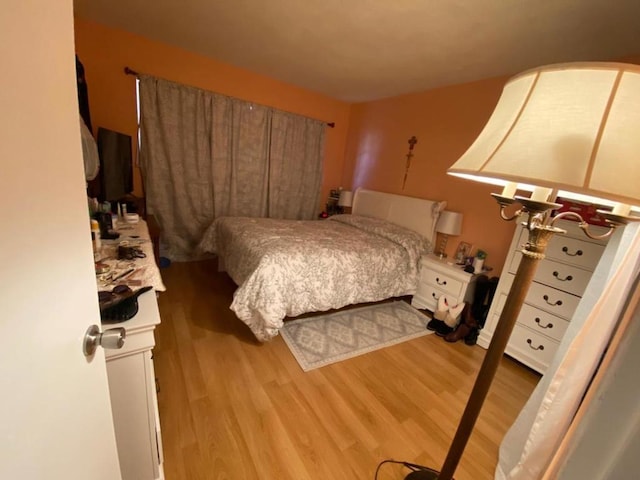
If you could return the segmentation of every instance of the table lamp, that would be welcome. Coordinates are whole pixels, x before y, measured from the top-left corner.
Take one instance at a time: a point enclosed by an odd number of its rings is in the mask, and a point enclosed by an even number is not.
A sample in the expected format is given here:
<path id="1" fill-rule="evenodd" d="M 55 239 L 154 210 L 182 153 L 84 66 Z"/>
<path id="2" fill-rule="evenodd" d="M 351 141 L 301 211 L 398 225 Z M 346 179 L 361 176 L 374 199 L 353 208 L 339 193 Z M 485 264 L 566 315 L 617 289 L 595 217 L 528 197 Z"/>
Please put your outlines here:
<path id="1" fill-rule="evenodd" d="M 344 213 L 346 207 L 352 207 L 353 195 L 352 191 L 346 190 L 340 190 L 340 193 L 338 201 L 339 213 Z"/>
<path id="2" fill-rule="evenodd" d="M 553 235 L 566 233 L 553 225 L 560 218 L 573 217 L 587 236 L 594 238 L 608 237 L 616 226 L 640 219 L 630 216 L 631 205 L 640 205 L 640 65 L 613 63 L 570 63 L 547 66 L 527 71 L 509 80 L 490 119 L 478 137 L 462 157 L 448 169 L 449 174 L 505 187 L 500 194 L 492 194 L 500 206 L 500 218 L 510 221 L 523 217 L 529 237 L 522 250 L 523 256 L 493 336 L 444 463 L 440 471 L 422 467 L 406 476 L 406 480 L 451 480 L 473 429 L 540 260 L 544 259 L 546 246 Z M 597 237 L 590 232 L 588 224 L 575 212 L 565 212 L 552 217 L 551 211 L 562 206 L 549 201 L 558 195 L 611 206 L 612 210 L 599 210 L 612 228 L 604 235 Z M 514 196 L 517 190 L 532 190 L 531 198 Z M 520 206 L 515 212 L 507 215 L 507 209 L 512 203 Z"/>
<path id="3" fill-rule="evenodd" d="M 442 211 L 438 219 L 436 226 L 436 231 L 441 234 L 442 237 L 438 253 L 439 258 L 444 258 L 447 256 L 445 251 L 449 236 L 451 235 L 455 236 L 460 235 L 461 231 L 463 215 L 461 213 L 449 211 Z"/>

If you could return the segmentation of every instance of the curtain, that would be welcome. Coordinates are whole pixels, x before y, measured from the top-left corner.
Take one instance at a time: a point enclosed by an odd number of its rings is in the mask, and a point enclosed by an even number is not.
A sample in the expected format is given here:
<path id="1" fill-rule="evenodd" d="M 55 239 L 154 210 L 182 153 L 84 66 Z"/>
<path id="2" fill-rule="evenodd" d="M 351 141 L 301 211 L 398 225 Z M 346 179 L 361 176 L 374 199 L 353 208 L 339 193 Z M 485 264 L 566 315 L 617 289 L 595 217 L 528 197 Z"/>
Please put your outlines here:
<path id="1" fill-rule="evenodd" d="M 320 202 L 325 126 L 323 122 L 195 88 L 148 76 L 140 76 L 141 140 L 140 161 L 146 192 L 148 210 L 156 216 L 163 230 L 162 246 L 164 255 L 176 261 L 198 259 L 197 246 L 204 231 L 216 217 L 225 216 L 269 217 L 291 219 L 314 219 Z"/>
<path id="2" fill-rule="evenodd" d="M 312 219 L 318 215 L 317 206 L 320 202 L 320 194 L 322 175 L 322 163 L 314 160 L 323 149 L 323 133 L 325 129 L 324 125 L 309 119 L 301 119 L 297 116 L 283 112 L 274 112 L 272 122 L 270 180 L 273 187 L 270 191 L 268 202 L 269 216 L 275 218 Z M 306 197 L 306 192 L 317 192 L 312 201 L 306 202 L 300 202 L 295 199 Z"/>
<path id="3" fill-rule="evenodd" d="M 635 291 L 629 302 L 627 310 L 623 316 L 601 366 L 573 423 L 544 478 L 549 480 L 564 479 L 568 480 L 575 479 L 612 480 L 633 477 L 640 467 L 640 402 L 640 384 L 637 371 L 640 364 L 640 299 L 639 278 L 636 278 Z"/>
<path id="4" fill-rule="evenodd" d="M 213 124 L 211 131 L 212 143 L 211 160 L 210 164 L 212 171 L 210 184 L 215 215 L 209 215 L 205 227 L 209 225 L 213 219 L 222 216 L 266 217 L 268 213 L 267 203 L 269 188 L 269 134 L 271 127 L 271 113 L 268 108 L 222 96 L 213 96 L 214 107 Z"/>
<path id="5" fill-rule="evenodd" d="M 501 443 L 495 479 L 536 480 L 541 478 L 570 425 L 610 340 L 640 268 L 640 236 L 638 225 L 632 224 L 615 232 L 608 244 L 577 309 L 552 363 Z"/>

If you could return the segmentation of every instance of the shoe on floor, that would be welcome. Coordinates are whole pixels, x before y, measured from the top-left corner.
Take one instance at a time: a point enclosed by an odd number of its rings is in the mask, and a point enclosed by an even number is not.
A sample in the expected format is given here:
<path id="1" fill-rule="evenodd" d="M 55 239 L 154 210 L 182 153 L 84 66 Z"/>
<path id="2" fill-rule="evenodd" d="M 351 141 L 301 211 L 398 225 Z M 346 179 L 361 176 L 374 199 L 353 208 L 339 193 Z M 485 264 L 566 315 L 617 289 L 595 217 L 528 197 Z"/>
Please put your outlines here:
<path id="1" fill-rule="evenodd" d="M 449 334 L 455 330 L 451 327 L 449 327 L 446 323 L 442 322 L 435 331 L 436 335 L 443 337 L 447 336 Z"/>
<path id="2" fill-rule="evenodd" d="M 429 330 L 433 331 L 437 331 L 441 326 L 442 325 L 444 325 L 444 321 L 433 318 L 428 323 L 426 327 Z"/>
<path id="3" fill-rule="evenodd" d="M 449 301 L 445 295 L 440 295 L 437 302 L 437 306 L 436 310 L 433 315 L 433 318 L 440 321 L 444 321 L 449 311 Z"/>
<path id="4" fill-rule="evenodd" d="M 461 315 L 464 309 L 469 307 L 467 307 L 467 302 L 463 302 L 457 305 L 449 307 L 447 314 L 443 320 L 449 328 L 455 329 L 458 325 L 460 323 Z"/>
<path id="5" fill-rule="evenodd" d="M 471 346 L 476 344 L 477 343 L 477 339 L 479 335 L 479 330 L 478 328 L 474 328 L 464 337 L 464 341 L 466 345 L 470 345 Z"/>

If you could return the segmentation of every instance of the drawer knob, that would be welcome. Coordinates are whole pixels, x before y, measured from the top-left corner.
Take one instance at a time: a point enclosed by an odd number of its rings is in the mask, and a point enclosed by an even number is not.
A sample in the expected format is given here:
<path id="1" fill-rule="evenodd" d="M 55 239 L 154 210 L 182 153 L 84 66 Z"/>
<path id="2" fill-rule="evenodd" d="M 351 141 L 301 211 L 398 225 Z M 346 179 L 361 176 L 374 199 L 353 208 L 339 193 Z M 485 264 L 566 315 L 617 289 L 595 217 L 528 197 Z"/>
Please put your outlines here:
<path id="1" fill-rule="evenodd" d="M 543 351 L 544 349 L 544 345 L 541 345 L 541 344 L 537 346 L 536 347 L 532 346 L 532 340 L 528 338 L 527 341 L 528 344 L 530 348 L 534 350 L 538 350 Z"/>
<path id="2" fill-rule="evenodd" d="M 439 285 L 446 285 L 447 283 L 447 281 L 446 280 L 442 281 L 441 282 L 439 277 L 436 277 L 436 283 Z"/>
<path id="3" fill-rule="evenodd" d="M 566 276 L 567 277 L 561 278 L 559 276 L 559 272 L 555 271 L 553 273 L 554 278 L 555 276 L 557 280 L 562 281 L 570 281 L 574 278 L 570 275 Z"/>
<path id="4" fill-rule="evenodd" d="M 581 256 L 583 255 L 583 251 L 582 250 L 578 250 L 574 253 L 570 253 L 568 247 L 564 246 L 562 249 L 562 250 L 566 255 L 571 256 Z"/>
<path id="5" fill-rule="evenodd" d="M 541 328 L 545 329 L 549 328 L 550 329 L 554 327 L 553 323 L 548 323 L 545 325 L 543 325 L 539 322 L 541 322 L 541 319 L 537 317 L 534 320 L 538 325 Z"/>
<path id="6" fill-rule="evenodd" d="M 560 306 L 564 303 L 560 300 L 558 300 L 554 303 L 552 303 L 549 301 L 549 297 L 548 295 L 544 295 L 543 298 L 548 305 L 555 306 Z"/>
<path id="7" fill-rule="evenodd" d="M 437 297 L 435 292 L 432 292 L 432 297 L 436 300 L 438 300 L 438 297 Z"/>

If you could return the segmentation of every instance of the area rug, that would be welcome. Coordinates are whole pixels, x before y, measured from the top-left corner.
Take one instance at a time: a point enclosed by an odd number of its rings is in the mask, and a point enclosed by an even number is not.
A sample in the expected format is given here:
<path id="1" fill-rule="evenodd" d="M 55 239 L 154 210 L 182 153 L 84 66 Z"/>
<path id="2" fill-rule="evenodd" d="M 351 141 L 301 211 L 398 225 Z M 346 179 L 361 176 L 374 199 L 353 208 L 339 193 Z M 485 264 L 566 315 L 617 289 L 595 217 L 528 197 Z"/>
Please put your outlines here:
<path id="1" fill-rule="evenodd" d="M 429 318 L 402 300 L 339 311 L 333 313 L 284 322 L 281 334 L 292 353 L 304 371 L 308 371 L 431 333 L 425 326 Z"/>

